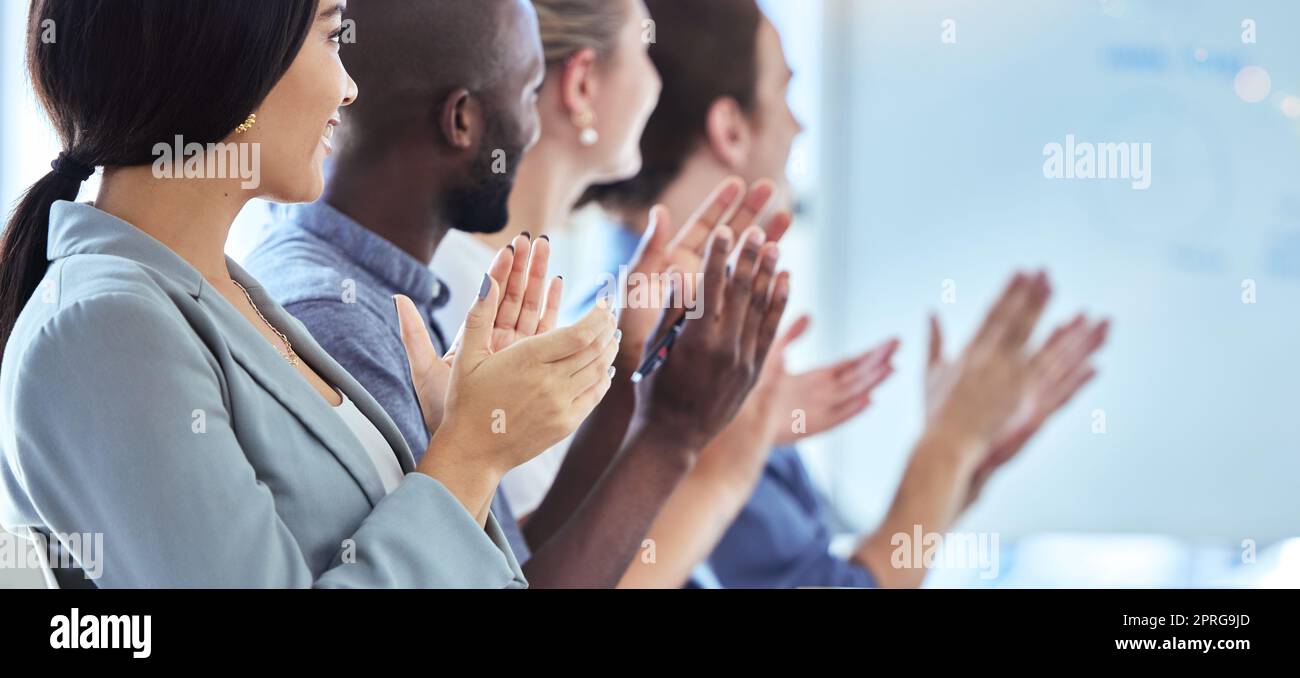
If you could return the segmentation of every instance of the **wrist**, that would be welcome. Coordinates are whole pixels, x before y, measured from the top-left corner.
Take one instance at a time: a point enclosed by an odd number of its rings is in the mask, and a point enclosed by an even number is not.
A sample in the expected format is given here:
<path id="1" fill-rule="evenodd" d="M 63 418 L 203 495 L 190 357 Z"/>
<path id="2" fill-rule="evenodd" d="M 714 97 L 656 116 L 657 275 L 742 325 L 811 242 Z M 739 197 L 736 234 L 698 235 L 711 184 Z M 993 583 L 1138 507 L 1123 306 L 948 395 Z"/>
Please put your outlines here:
<path id="1" fill-rule="evenodd" d="M 896 548 L 893 544 L 889 535 L 883 531 L 878 531 L 862 539 L 852 556 L 851 561 L 866 570 L 880 589 L 917 588 L 925 577 L 925 569 L 917 563 L 906 562 L 911 558 L 902 558 L 903 562 L 897 562 L 893 555 Z"/>
<path id="2" fill-rule="evenodd" d="M 473 516 L 479 516 L 490 503 L 506 470 L 497 459 L 502 455 L 484 454 L 488 447 L 443 426 L 434 434 L 416 471 L 430 476 L 442 483 L 466 508 Z"/>
<path id="3" fill-rule="evenodd" d="M 949 461 L 965 466 L 974 466 L 976 462 L 985 456 L 991 444 L 987 437 L 974 432 L 968 428 L 945 423 L 943 418 L 939 418 L 926 429 L 918 446 L 918 453 L 922 455 L 946 457 Z"/>
<path id="4" fill-rule="evenodd" d="M 671 459 L 687 469 L 693 466 L 705 444 L 699 437 L 688 433 L 693 430 L 690 426 L 665 422 L 639 416 L 635 416 L 629 428 L 625 448 L 629 449 L 652 449 L 659 457 Z"/>
<path id="5" fill-rule="evenodd" d="M 742 408 L 741 414 L 733 424 L 747 427 L 751 430 L 754 437 L 765 441 L 771 446 L 778 446 L 778 440 L 788 435 L 797 440 L 800 436 L 793 431 L 793 418 L 780 415 L 781 410 L 759 403 L 751 413 Z"/>
<path id="6" fill-rule="evenodd" d="M 720 496 L 739 497 L 744 502 L 751 496 L 762 475 L 764 467 L 771 454 L 772 446 L 761 440 L 748 437 L 737 437 L 726 432 L 705 446 L 692 473 L 708 480 Z"/>

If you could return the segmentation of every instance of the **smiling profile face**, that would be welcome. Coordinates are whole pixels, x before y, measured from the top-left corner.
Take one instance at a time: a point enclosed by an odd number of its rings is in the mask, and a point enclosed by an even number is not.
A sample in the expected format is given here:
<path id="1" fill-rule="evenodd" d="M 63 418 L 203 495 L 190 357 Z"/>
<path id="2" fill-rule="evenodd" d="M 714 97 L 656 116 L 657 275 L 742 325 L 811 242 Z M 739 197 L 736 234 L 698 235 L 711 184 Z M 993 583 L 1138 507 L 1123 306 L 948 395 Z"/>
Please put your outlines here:
<path id="1" fill-rule="evenodd" d="M 320 0 L 316 18 L 300 50 L 282 79 L 276 84 L 256 111 L 256 124 L 246 133 L 227 137 L 227 142 L 260 144 L 261 182 L 258 196 L 281 202 L 311 202 L 319 198 L 324 188 L 324 161 L 332 151 L 332 136 L 339 122 L 339 109 L 348 105 L 358 96 L 357 88 L 338 57 L 346 3 L 340 0 Z"/>

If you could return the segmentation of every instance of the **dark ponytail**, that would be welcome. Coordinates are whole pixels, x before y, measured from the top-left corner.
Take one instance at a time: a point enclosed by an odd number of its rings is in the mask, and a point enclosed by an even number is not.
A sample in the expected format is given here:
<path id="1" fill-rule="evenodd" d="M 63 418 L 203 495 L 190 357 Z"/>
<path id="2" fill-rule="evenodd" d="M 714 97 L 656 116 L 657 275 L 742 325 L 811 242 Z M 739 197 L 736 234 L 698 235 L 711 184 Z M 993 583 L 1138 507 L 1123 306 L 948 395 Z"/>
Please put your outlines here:
<path id="1" fill-rule="evenodd" d="M 36 93 L 65 149 L 48 173 L 24 193 L 0 239 L 0 359 L 22 309 L 34 294 L 48 269 L 47 249 L 50 209 L 57 200 L 75 201 L 82 181 L 96 167 L 118 167 L 151 164 L 155 143 L 170 143 L 176 135 L 203 144 L 221 141 L 255 109 L 290 67 L 314 22 L 318 0 L 32 0 L 28 17 L 27 66 Z"/>
<path id="2" fill-rule="evenodd" d="M 44 276 L 49 264 L 46 253 L 50 207 L 58 200 L 76 200 L 82 182 L 51 172 L 29 188 L 18 204 L 0 242 L 0 358 L 3 358 L 3 345 L 7 340 L 22 308 L 31 297 Z"/>

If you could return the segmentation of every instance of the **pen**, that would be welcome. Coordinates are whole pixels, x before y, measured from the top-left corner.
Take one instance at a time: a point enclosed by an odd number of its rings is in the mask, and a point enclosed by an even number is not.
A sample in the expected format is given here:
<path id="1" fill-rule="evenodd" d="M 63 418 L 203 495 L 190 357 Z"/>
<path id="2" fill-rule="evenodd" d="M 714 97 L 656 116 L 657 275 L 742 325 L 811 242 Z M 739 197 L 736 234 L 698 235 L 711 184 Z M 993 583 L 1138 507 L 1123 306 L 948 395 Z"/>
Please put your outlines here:
<path id="1" fill-rule="evenodd" d="M 630 378 L 632 383 L 638 383 L 652 374 L 665 363 L 675 341 L 682 331 L 686 318 L 684 313 L 674 324 L 663 338 L 653 347 L 648 356 L 640 367 Z"/>

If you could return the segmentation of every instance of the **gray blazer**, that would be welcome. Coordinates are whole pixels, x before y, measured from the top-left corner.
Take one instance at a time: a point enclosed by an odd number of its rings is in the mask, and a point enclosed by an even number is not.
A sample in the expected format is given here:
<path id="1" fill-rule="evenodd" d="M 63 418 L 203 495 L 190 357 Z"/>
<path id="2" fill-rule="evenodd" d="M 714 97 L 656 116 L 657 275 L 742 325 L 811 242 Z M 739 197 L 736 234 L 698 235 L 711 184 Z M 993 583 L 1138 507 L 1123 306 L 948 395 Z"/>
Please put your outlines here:
<path id="1" fill-rule="evenodd" d="M 229 266 L 270 322 L 287 335 L 299 356 L 351 399 L 392 445 L 407 476 L 387 496 L 368 454 L 336 413 L 254 328 L 184 260 L 144 232 L 89 205 L 59 201 L 52 209 L 48 244 L 49 272 L 17 322 L 0 369 L 0 525 L 12 532 L 52 536 L 77 558 L 55 574 L 60 585 L 117 587 L 526 587 L 526 581 L 493 516 L 485 531 L 439 481 L 417 472 L 404 438 L 376 401 L 236 264 Z M 88 535 L 102 535 L 102 553 L 85 554 Z"/>

